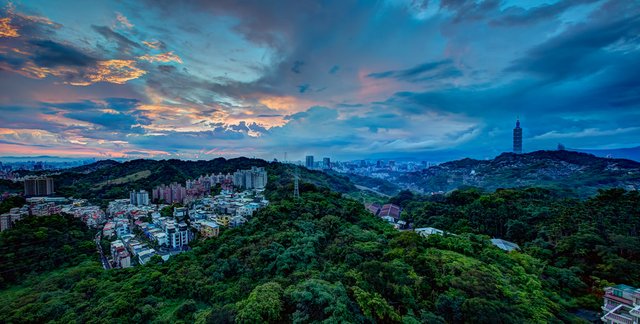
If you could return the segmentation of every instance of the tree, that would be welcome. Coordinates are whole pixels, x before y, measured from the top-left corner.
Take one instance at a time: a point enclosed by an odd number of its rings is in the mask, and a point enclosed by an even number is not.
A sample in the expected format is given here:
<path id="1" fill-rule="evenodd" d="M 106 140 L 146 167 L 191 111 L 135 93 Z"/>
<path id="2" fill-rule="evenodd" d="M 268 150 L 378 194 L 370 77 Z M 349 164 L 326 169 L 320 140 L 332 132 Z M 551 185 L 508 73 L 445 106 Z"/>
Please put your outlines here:
<path id="1" fill-rule="evenodd" d="M 248 298 L 237 303 L 238 313 L 236 318 L 236 322 L 243 323 L 274 322 L 280 320 L 280 314 L 283 308 L 282 298 L 283 292 L 281 285 L 275 282 L 269 282 L 258 286 L 253 289 Z"/>

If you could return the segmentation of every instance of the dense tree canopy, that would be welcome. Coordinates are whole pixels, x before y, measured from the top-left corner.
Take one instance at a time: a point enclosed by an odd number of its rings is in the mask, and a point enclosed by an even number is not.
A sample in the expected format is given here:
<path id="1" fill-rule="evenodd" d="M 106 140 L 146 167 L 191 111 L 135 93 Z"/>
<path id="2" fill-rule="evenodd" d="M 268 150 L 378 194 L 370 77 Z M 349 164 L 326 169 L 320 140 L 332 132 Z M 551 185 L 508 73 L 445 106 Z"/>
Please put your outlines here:
<path id="1" fill-rule="evenodd" d="M 530 188 L 525 190 L 502 189 L 492 193 L 484 193 L 476 189 L 458 190 L 447 196 L 421 197 L 397 199 L 403 195 L 393 198 L 404 207 L 403 218 L 414 222 L 416 227 L 430 226 L 455 233 L 474 233 L 503 238 L 520 244 L 524 252 L 556 267 L 550 271 L 558 272 L 565 281 L 557 283 L 567 294 L 580 297 L 580 306 L 596 308 L 600 300 L 596 297 L 603 284 L 610 282 L 640 286 L 640 273 L 634 270 L 640 267 L 640 195 L 639 191 L 627 191 L 620 189 L 601 190 L 598 195 L 586 200 L 569 199 L 545 189 Z M 545 284 L 555 284 L 555 280 L 545 280 Z"/>
<path id="2" fill-rule="evenodd" d="M 360 203 L 330 189 L 348 191 L 353 185 L 341 177 L 327 177 L 315 172 L 305 172 L 300 187 L 302 199 L 292 200 L 292 168 L 270 163 L 267 196 L 271 203 L 240 228 L 224 230 L 219 237 L 193 242 L 192 249 L 163 262 L 158 259 L 136 268 L 103 270 L 92 242 L 93 232 L 74 219 L 59 216 L 24 219 L 15 228 L 0 234 L 2 289 L 0 293 L 0 322 L 181 322 L 214 323 L 237 322 L 394 322 L 539 323 L 581 321 L 572 313 L 579 308 L 598 310 L 600 289 L 610 282 L 638 285 L 638 222 L 638 192 L 610 190 L 584 201 L 563 198 L 551 191 L 538 189 L 504 190 L 488 193 L 473 189 L 455 191 L 448 195 L 428 197 L 402 192 L 390 200 L 404 207 L 402 216 L 420 226 L 433 226 L 455 234 L 420 236 L 412 231 L 399 231 L 366 211 Z M 507 253 L 490 244 L 490 237 L 502 237 L 520 244 L 524 250 Z M 33 254 L 46 254 L 47 258 L 32 258 Z M 75 173 L 64 177 L 81 177 Z"/>

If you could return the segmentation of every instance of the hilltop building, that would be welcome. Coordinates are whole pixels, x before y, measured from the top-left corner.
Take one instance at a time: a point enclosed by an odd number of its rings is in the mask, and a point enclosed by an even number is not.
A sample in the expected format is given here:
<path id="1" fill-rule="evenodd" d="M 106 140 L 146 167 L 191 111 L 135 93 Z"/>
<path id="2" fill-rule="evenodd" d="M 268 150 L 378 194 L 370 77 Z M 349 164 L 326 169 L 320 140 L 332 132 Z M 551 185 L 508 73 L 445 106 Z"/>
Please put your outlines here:
<path id="1" fill-rule="evenodd" d="M 519 118 L 516 122 L 516 126 L 513 130 L 513 152 L 519 154 L 523 153 L 522 152 L 522 128 L 520 127 L 520 123 Z"/>
<path id="2" fill-rule="evenodd" d="M 54 194 L 54 184 L 52 178 L 44 177 L 37 177 L 33 178 L 29 178 L 24 180 L 24 190 L 25 196 L 49 196 Z"/>

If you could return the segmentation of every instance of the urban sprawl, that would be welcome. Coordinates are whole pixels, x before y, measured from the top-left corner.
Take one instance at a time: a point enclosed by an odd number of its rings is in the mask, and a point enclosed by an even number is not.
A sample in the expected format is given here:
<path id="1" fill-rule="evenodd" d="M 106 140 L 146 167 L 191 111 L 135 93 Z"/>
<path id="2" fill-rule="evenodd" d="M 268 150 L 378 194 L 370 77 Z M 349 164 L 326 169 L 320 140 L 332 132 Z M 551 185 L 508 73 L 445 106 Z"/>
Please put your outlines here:
<path id="1" fill-rule="evenodd" d="M 264 189 L 267 183 L 267 173 L 263 168 L 253 167 L 248 170 L 239 170 L 232 174 L 203 175 L 195 179 L 187 180 L 184 186 L 178 183 L 164 184 L 152 189 L 150 198 L 149 192 L 143 189 L 130 192 L 129 197 L 110 201 L 105 211 L 98 206 L 90 204 L 88 200 L 62 197 L 52 197 L 54 190 L 53 178 L 44 177 L 33 177 L 24 180 L 25 196 L 29 197 L 25 205 L 11 209 L 8 213 L 0 215 L 0 231 L 11 228 L 16 221 L 28 216 L 48 216 L 58 214 L 67 214 L 82 220 L 88 226 L 99 230 L 96 236 L 96 245 L 105 269 L 116 268 L 124 268 L 146 263 L 156 255 L 166 261 L 173 255 L 189 249 L 189 243 L 196 239 L 218 236 L 221 228 L 232 228 L 242 225 L 259 209 L 269 204 L 264 195 Z M 106 239 L 110 241 L 110 250 L 103 251 L 100 242 Z"/>

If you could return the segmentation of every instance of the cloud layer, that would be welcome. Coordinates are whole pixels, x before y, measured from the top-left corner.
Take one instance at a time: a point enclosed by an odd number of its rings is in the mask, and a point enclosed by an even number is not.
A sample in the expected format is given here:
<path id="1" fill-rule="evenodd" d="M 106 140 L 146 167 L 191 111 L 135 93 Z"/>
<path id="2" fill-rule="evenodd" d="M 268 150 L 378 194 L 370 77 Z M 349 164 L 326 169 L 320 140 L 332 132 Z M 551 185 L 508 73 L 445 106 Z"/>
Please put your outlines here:
<path id="1" fill-rule="evenodd" d="M 117 2 L 98 4 L 67 0 L 55 3 L 6 4 L 0 11 L 0 150 L 2 155 L 41 155 L 204 158 L 244 155 L 270 159 L 287 153 L 292 159 L 312 154 L 336 158 L 413 157 L 426 160 L 469 156 L 483 159 L 509 150 L 512 126 L 519 116 L 525 129 L 525 150 L 552 149 L 559 142 L 574 148 L 628 147 L 640 145 L 640 95 L 637 77 L 640 73 L 640 7 L 632 1 L 601 0 L 515 1 L 484 0 L 472 1 L 287 1 L 276 4 L 263 1 L 177 1 Z"/>

